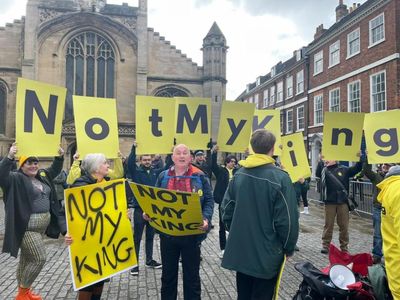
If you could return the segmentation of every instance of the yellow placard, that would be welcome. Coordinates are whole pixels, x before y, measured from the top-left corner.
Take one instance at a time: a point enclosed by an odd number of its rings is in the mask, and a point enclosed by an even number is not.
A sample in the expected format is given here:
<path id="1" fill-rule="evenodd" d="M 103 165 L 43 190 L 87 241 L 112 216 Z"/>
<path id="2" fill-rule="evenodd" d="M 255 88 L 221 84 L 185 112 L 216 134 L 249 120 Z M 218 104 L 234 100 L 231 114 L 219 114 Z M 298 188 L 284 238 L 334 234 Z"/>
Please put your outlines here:
<path id="1" fill-rule="evenodd" d="M 136 104 L 135 108 L 136 114 L 136 137 L 137 145 L 136 152 L 138 155 L 143 154 L 164 154 L 171 153 L 174 143 L 175 123 L 175 99 L 171 98 L 162 97 L 136 96 Z"/>
<path id="2" fill-rule="evenodd" d="M 298 133 L 293 134 L 282 137 L 282 152 L 281 161 L 284 168 L 289 174 L 292 182 L 296 182 L 301 178 L 307 178 L 311 176 L 310 166 L 309 165 L 306 152 L 302 133 L 298 132 Z"/>
<path id="3" fill-rule="evenodd" d="M 255 130 L 264 128 L 270 131 L 275 135 L 276 139 L 274 150 L 274 155 L 280 156 L 282 152 L 281 147 L 282 143 L 281 139 L 280 122 L 280 110 L 255 110 L 253 119 L 252 132 L 256 131 Z M 249 147 L 250 153 L 254 153 L 253 152 L 250 145 Z"/>
<path id="4" fill-rule="evenodd" d="M 325 112 L 324 117 L 322 152 L 323 158 L 326 160 L 359 161 L 358 153 L 360 152 L 361 146 L 364 117 L 364 113 L 353 113 L 331 112 Z"/>
<path id="5" fill-rule="evenodd" d="M 63 87 L 55 86 L 40 82 L 21 78 L 19 78 L 17 87 L 16 110 L 16 140 L 18 148 L 18 156 L 59 156 L 58 151 L 60 146 L 62 125 L 65 103 L 66 93 L 67 89 Z"/>
<path id="6" fill-rule="evenodd" d="M 185 144 L 191 149 L 201 149 L 205 150 L 210 141 L 211 135 L 211 103 L 209 98 L 198 98 L 176 97 L 175 110 L 175 116 L 176 132 L 175 136 L 176 140 L 176 144 Z"/>
<path id="7" fill-rule="evenodd" d="M 400 110 L 393 110 L 391 111 L 381 112 L 366 114 L 364 124 L 364 128 L 366 144 L 368 151 L 368 162 L 372 164 L 381 163 L 400 163 L 400 157 L 399 145 L 400 137 Z"/>
<path id="8" fill-rule="evenodd" d="M 73 106 L 77 144 L 77 149 L 81 157 L 83 157 L 89 153 L 102 153 L 108 158 L 118 158 L 119 144 L 118 129 L 116 103 L 115 99 L 111 99 L 90 97 L 79 96 L 73 95 Z"/>
<path id="9" fill-rule="evenodd" d="M 231 152 L 244 153 L 248 147 L 251 132 L 255 106 L 253 103 L 247 103 L 228 101 L 224 101 L 222 104 L 221 114 L 219 128 L 218 138 L 217 142 L 220 151 Z"/>
<path id="10" fill-rule="evenodd" d="M 200 197 L 198 193 L 190 193 L 164 189 L 133 183 L 134 182 L 129 183 L 134 195 L 143 211 L 153 220 L 148 223 L 157 230 L 163 233 L 174 236 L 183 236 L 201 234 L 205 232 L 197 228 L 203 224 L 203 220 L 201 210 Z"/>
<path id="11" fill-rule="evenodd" d="M 127 215 L 127 207 L 125 191 L 125 179 L 104 182 L 65 190 L 65 201 L 68 232 L 74 241 L 69 248 L 70 260 L 74 289 L 77 290 L 110 277 L 127 270 L 137 265 L 137 260 L 134 246 L 133 235 L 130 221 Z"/>

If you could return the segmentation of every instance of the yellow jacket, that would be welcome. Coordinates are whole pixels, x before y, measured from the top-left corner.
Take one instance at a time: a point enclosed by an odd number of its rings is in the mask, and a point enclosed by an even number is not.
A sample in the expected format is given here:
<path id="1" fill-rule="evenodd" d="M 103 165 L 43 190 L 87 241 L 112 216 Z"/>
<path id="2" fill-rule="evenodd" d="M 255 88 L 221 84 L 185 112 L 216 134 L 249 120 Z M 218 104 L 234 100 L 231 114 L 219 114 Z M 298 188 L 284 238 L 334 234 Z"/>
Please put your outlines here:
<path id="1" fill-rule="evenodd" d="M 108 176 L 111 180 L 123 178 L 124 176 L 124 170 L 122 161 L 120 158 L 116 158 L 115 160 L 114 158 L 114 169 L 109 169 Z M 69 185 L 73 184 L 77 178 L 81 177 L 81 175 L 80 162 L 76 159 L 71 166 L 66 182 Z"/>
<path id="2" fill-rule="evenodd" d="M 394 175 L 387 178 L 377 185 L 377 188 L 381 190 L 377 199 L 382 205 L 382 218 L 381 227 L 383 242 L 383 253 L 384 251 L 386 270 L 388 279 L 389 287 L 395 300 L 400 300 L 400 175 Z"/>

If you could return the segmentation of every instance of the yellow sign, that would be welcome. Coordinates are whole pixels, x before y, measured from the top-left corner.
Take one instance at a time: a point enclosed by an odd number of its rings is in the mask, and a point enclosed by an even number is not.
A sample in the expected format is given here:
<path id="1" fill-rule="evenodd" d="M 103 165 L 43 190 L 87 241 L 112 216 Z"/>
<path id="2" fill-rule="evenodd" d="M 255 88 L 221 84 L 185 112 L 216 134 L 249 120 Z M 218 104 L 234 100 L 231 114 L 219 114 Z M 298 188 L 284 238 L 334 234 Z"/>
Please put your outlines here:
<path id="1" fill-rule="evenodd" d="M 157 230 L 166 234 L 174 236 L 183 236 L 201 234 L 205 232 L 197 228 L 203 224 L 203 219 L 201 210 L 200 197 L 199 193 L 191 193 L 157 188 L 131 182 L 129 183 L 134 195 L 143 211 L 151 218 L 149 224 Z"/>
<path id="2" fill-rule="evenodd" d="M 304 144 L 303 136 L 301 132 L 285 136 L 282 137 L 282 144 L 283 146 L 281 160 L 284 169 L 288 172 L 292 182 L 296 182 L 301 178 L 306 178 L 311 176 L 311 173 Z"/>
<path id="3" fill-rule="evenodd" d="M 220 151 L 229 152 L 236 152 L 241 153 L 245 152 L 248 147 L 250 138 L 255 107 L 254 103 L 247 103 L 228 101 L 224 101 L 222 105 L 219 129 L 218 138 L 217 143 Z"/>
<path id="4" fill-rule="evenodd" d="M 399 145 L 400 137 L 400 110 L 389 111 L 366 114 L 364 124 L 365 138 L 368 151 L 368 162 L 372 164 L 383 163 L 400 163 L 400 157 Z"/>
<path id="5" fill-rule="evenodd" d="M 127 216 L 127 207 L 125 191 L 125 180 L 122 179 L 68 189 L 65 190 L 65 200 L 68 231 L 73 240 L 69 249 L 74 289 L 77 290 L 130 269 L 138 264 L 135 252 L 131 223 Z"/>
<path id="6" fill-rule="evenodd" d="M 358 153 L 360 152 L 361 146 L 362 136 L 364 117 L 364 113 L 352 113 L 330 112 L 325 112 L 324 119 L 322 153 L 324 160 L 331 160 L 354 161 L 359 161 Z"/>
<path id="7" fill-rule="evenodd" d="M 282 144 L 281 140 L 280 121 L 280 110 L 255 110 L 253 121 L 252 130 L 253 132 L 258 129 L 266 129 L 270 131 L 275 135 L 276 139 L 274 150 L 274 155 L 281 155 L 282 151 L 280 147 Z M 251 149 L 250 145 L 248 149 Z"/>
<path id="8" fill-rule="evenodd" d="M 76 132 L 77 148 L 81 157 L 83 157 L 89 153 L 103 153 L 108 158 L 118 158 L 119 144 L 118 129 L 116 103 L 115 99 L 98 98 L 73 95 L 73 106 Z"/>
<path id="9" fill-rule="evenodd" d="M 51 85 L 26 79 L 19 78 L 17 88 L 16 111 L 16 140 L 18 148 L 18 156 L 58 156 L 58 151 L 60 146 L 62 123 L 64 112 L 66 93 L 66 88 Z"/>
<path id="10" fill-rule="evenodd" d="M 175 123 L 175 117 L 174 113 L 175 109 L 175 99 L 171 98 L 143 96 L 136 96 L 136 104 L 135 108 L 136 114 L 136 140 L 138 144 L 136 151 L 137 155 L 144 154 L 164 154 L 171 153 L 174 143 Z"/>
<path id="11" fill-rule="evenodd" d="M 175 136 L 176 140 L 176 144 L 185 144 L 191 149 L 206 149 L 211 137 L 211 103 L 209 98 L 197 98 L 177 97 L 176 100 L 175 116 L 176 132 Z"/>

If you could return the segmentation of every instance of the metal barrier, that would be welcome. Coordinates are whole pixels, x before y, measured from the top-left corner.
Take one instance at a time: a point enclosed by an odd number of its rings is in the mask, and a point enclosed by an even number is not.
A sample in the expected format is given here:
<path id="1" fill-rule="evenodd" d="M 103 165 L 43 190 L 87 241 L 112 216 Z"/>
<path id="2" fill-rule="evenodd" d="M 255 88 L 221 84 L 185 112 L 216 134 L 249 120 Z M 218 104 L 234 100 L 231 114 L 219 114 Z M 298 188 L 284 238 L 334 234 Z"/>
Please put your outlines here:
<path id="1" fill-rule="evenodd" d="M 371 217 L 373 212 L 373 199 L 374 187 L 371 182 L 367 181 L 358 181 L 350 180 L 349 185 L 349 194 L 354 196 L 358 204 L 357 212 L 364 216 Z M 311 187 L 313 189 L 314 199 L 321 203 L 320 193 L 319 195 L 319 190 L 320 178 L 312 178 Z"/>

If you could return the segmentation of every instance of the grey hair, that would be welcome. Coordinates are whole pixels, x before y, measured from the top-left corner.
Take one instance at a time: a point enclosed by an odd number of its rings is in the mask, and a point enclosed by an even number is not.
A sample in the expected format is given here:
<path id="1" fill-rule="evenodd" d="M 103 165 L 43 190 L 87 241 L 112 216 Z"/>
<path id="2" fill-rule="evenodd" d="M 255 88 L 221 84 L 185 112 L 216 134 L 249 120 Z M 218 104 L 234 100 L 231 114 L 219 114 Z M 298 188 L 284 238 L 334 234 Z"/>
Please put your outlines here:
<path id="1" fill-rule="evenodd" d="M 93 174 L 98 171 L 100 166 L 106 159 L 105 155 L 101 153 L 91 153 L 86 155 L 82 161 L 81 167 L 85 172 L 89 174 Z"/>

